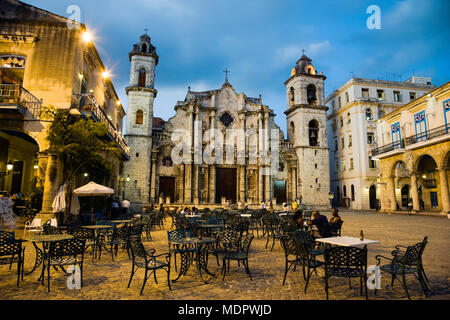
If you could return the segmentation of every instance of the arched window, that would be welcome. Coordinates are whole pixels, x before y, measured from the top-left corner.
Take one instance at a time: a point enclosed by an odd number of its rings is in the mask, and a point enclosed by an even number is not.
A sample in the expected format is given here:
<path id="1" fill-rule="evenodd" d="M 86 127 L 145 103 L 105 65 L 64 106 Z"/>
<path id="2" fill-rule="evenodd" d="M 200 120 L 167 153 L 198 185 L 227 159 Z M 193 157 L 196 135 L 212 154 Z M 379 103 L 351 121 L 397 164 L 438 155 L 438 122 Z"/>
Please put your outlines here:
<path id="1" fill-rule="evenodd" d="M 345 199 L 347 196 L 347 192 L 345 184 L 343 187 L 343 195 Z"/>
<path id="2" fill-rule="evenodd" d="M 143 124 L 143 119 L 144 115 L 142 110 L 137 110 L 136 115 L 136 124 L 141 125 Z"/>
<path id="3" fill-rule="evenodd" d="M 290 124 L 290 128 L 289 137 L 292 143 L 294 143 L 295 131 L 295 127 L 294 122 L 291 122 Z"/>
<path id="4" fill-rule="evenodd" d="M 315 104 L 317 101 L 316 91 L 316 87 L 313 85 L 311 84 L 307 86 L 307 98 L 308 104 Z"/>
<path id="5" fill-rule="evenodd" d="M 351 185 L 351 200 L 354 201 L 355 201 L 355 190 L 354 185 Z"/>
<path id="6" fill-rule="evenodd" d="M 147 44 L 144 43 L 142 46 L 141 51 L 145 53 L 147 52 Z"/>
<path id="7" fill-rule="evenodd" d="M 373 120 L 372 115 L 371 109 L 369 108 L 367 108 L 366 111 L 366 120 Z"/>
<path id="8" fill-rule="evenodd" d="M 338 202 L 339 205 L 341 199 L 340 198 L 340 189 L 338 185 L 337 188 L 336 199 Z"/>
<path id="9" fill-rule="evenodd" d="M 309 145 L 312 146 L 318 146 L 319 127 L 319 125 L 317 121 L 316 120 L 312 120 L 309 124 Z"/>
<path id="10" fill-rule="evenodd" d="M 295 91 L 293 87 L 290 88 L 289 96 L 289 100 L 291 105 L 293 105 L 295 101 Z"/>
<path id="11" fill-rule="evenodd" d="M 146 85 L 146 70 L 143 68 L 141 68 L 139 72 L 139 79 L 138 86 L 141 87 L 145 87 Z"/>

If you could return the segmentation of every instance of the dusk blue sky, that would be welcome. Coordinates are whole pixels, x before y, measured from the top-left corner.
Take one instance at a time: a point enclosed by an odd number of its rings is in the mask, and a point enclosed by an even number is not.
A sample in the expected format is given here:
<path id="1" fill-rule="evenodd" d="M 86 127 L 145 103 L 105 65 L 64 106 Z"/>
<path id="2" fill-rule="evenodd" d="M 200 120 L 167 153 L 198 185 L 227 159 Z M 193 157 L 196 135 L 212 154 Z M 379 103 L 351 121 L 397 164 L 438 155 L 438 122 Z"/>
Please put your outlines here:
<path id="1" fill-rule="evenodd" d="M 369 1 L 339 0 L 327 1 L 273 0 L 83 0 L 25 0 L 25 2 L 66 17 L 69 5 L 78 5 L 81 9 L 81 20 L 95 33 L 95 44 L 106 66 L 112 70 L 114 84 L 125 106 L 127 102 L 124 88 L 128 85 L 130 68 L 128 53 L 147 27 L 161 60 L 157 67 L 155 88 L 159 91 L 154 108 L 154 114 L 166 120 L 173 115 L 175 102 L 184 99 L 188 85 L 194 92 L 220 88 L 224 81 L 224 68 L 231 69 L 230 82 L 238 93 L 243 92 L 252 98 L 262 94 L 264 104 L 274 109 L 278 126 L 285 130 L 286 91 L 283 83 L 289 78 L 291 69 L 301 55 L 303 47 L 318 71 L 326 75 L 326 94 L 330 93 L 354 76 L 374 79 L 405 80 L 413 74 L 420 76 L 431 76 L 436 87 L 449 81 L 450 24 L 447 17 L 450 12 L 450 1 L 444 0 Z M 366 21 L 370 15 L 366 13 L 367 7 L 374 4 L 381 8 L 381 30 L 368 30 Z"/>

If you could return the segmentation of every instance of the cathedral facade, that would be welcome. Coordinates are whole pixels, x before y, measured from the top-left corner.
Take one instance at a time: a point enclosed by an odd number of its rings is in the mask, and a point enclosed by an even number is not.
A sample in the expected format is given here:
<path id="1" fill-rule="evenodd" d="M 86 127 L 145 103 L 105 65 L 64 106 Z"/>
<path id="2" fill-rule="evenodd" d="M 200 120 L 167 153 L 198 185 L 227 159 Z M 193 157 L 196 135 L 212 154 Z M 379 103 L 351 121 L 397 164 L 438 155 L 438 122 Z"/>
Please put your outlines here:
<path id="1" fill-rule="evenodd" d="M 275 114 L 272 109 L 263 103 L 262 97 L 254 98 L 236 92 L 227 78 L 220 89 L 194 93 L 189 87 L 185 99 L 175 105 L 175 115 L 166 122 L 153 116 L 153 104 L 157 94 L 155 87 L 155 70 L 159 58 L 149 36 L 145 33 L 130 54 L 131 68 L 130 85 L 127 89 L 128 101 L 126 142 L 130 148 L 130 160 L 124 164 L 125 196 L 136 210 L 149 203 L 158 203 L 203 206 L 223 205 L 227 202 L 236 203 L 240 201 L 256 206 L 262 201 L 280 204 L 287 201 L 300 200 L 302 204 L 316 208 L 329 207 L 329 162 L 326 126 L 326 108 L 324 104 L 324 76 L 317 73 L 309 58 L 303 55 L 292 70 L 291 76 L 285 83 L 287 90 L 287 105 L 286 116 L 288 132 L 287 138 L 274 121 Z"/>

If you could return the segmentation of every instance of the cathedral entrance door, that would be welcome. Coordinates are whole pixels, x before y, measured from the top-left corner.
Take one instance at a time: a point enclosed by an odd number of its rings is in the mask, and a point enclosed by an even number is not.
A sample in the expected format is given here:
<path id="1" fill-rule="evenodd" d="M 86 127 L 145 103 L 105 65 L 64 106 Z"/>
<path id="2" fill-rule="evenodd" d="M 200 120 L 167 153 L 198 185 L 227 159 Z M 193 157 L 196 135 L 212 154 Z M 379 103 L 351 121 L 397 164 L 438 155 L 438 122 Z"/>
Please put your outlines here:
<path id="1" fill-rule="evenodd" d="M 236 203 L 237 193 L 237 170 L 232 168 L 216 168 L 216 204 L 222 204 L 222 197 L 225 197 L 226 200 L 230 200 L 232 203 Z"/>
<path id="2" fill-rule="evenodd" d="M 278 204 L 282 204 L 282 203 L 286 202 L 286 181 L 278 180 L 279 181 L 274 181 L 274 195 Z"/>
<path id="3" fill-rule="evenodd" d="M 169 195 L 171 203 L 175 203 L 175 177 L 160 177 L 160 181 L 159 188 L 160 196 L 163 192 L 164 196 L 164 197 L 168 197 Z"/>

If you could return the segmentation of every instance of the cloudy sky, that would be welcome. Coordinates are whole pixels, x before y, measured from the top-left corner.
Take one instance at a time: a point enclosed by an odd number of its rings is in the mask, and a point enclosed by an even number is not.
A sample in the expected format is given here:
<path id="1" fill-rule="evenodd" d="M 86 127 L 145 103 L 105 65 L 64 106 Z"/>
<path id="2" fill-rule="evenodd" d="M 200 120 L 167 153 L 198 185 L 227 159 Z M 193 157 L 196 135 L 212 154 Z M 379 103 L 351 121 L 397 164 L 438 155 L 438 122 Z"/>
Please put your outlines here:
<path id="1" fill-rule="evenodd" d="M 106 66 L 112 70 L 114 84 L 125 106 L 127 101 L 124 89 L 129 81 L 129 67 L 128 53 L 147 27 L 160 57 L 160 62 L 157 68 L 155 88 L 159 91 L 155 104 L 155 115 L 167 119 L 175 114 L 173 108 L 177 100 L 184 100 L 188 85 L 194 92 L 220 88 L 224 81 L 224 68 L 231 69 L 230 82 L 238 93 L 243 92 L 252 98 L 262 94 L 263 102 L 275 110 L 277 123 L 284 131 L 286 102 L 284 81 L 288 79 L 292 68 L 305 49 L 318 71 L 326 74 L 326 95 L 335 90 L 352 76 L 392 80 L 406 80 L 413 74 L 420 76 L 431 76 L 435 85 L 441 85 L 449 80 L 450 25 L 448 21 L 450 1 L 444 0 L 365 1 L 343 0 L 279 0 L 77 0 L 25 0 L 23 1 L 66 17 L 70 16 L 66 8 L 75 4 L 81 8 L 81 19 L 95 35 L 95 44 Z M 381 29 L 368 29 L 366 22 L 370 15 L 366 12 L 368 7 L 374 4 L 381 8 Z"/>

